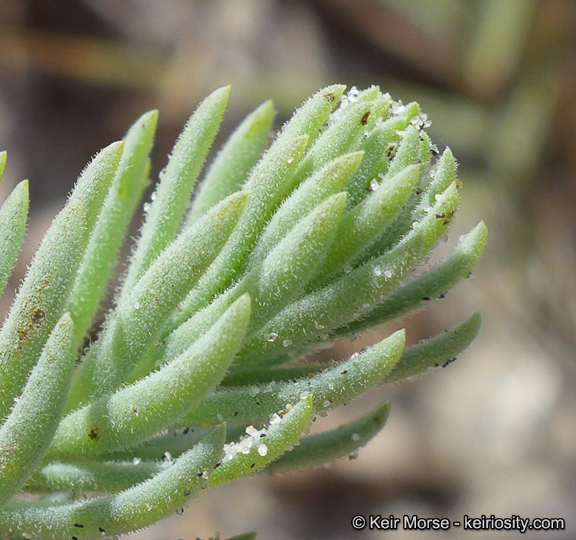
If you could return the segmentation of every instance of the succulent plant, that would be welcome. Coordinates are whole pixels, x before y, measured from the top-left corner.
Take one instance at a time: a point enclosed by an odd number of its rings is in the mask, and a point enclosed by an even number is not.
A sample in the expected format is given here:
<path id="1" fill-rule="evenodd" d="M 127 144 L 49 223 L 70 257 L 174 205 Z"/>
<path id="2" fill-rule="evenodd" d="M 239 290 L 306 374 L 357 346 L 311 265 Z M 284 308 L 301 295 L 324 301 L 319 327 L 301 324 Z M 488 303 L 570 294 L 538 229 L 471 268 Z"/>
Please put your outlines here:
<path id="1" fill-rule="evenodd" d="M 146 526 L 180 509 L 203 490 L 258 471 L 284 471 L 318 464 L 349 454 L 364 445 L 384 425 L 388 409 L 385 404 L 349 425 L 314 435 L 305 434 L 311 419 L 355 398 L 373 386 L 401 380 L 447 362 L 471 343 L 480 327 L 479 314 L 426 342 L 406 349 L 403 330 L 339 363 L 307 364 L 294 361 L 328 342 L 360 332 L 418 309 L 425 300 L 440 296 L 471 272 L 485 245 L 487 232 L 482 222 L 464 237 L 450 255 L 417 275 L 415 271 L 444 236 L 459 202 L 456 162 L 448 148 L 440 157 L 425 130 L 429 122 L 416 103 L 401 105 L 375 87 L 360 91 L 337 85 L 322 89 L 301 106 L 266 151 L 274 106 L 266 101 L 243 121 L 215 157 L 190 205 L 191 194 L 224 114 L 230 88 L 218 89 L 200 104 L 178 140 L 149 202 L 144 205 L 144 224 L 100 330 L 97 322 L 126 232 L 147 184 L 157 111 L 142 115 L 122 140 L 103 149 L 83 171 L 64 209 L 56 216 L 27 271 L 0 334 L 0 536 L 18 538 L 102 538 L 126 533 Z M 27 182 L 19 183 L 0 209 L 0 285 L 5 287 L 24 237 L 28 204 Z"/>

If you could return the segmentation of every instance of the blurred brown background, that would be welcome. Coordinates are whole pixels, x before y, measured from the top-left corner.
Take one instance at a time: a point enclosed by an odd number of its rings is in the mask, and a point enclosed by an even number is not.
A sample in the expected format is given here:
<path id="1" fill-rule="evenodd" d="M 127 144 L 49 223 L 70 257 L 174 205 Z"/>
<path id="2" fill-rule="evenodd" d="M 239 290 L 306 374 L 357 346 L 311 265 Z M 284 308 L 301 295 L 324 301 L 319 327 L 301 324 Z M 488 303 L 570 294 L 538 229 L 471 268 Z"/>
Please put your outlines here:
<path id="1" fill-rule="evenodd" d="M 335 426 L 390 398 L 393 409 L 386 429 L 353 461 L 341 461 L 328 468 L 282 476 L 250 478 L 206 494 L 185 513 L 133 537 L 144 539 L 206 538 L 218 531 L 225 537 L 257 528 L 262 540 L 430 538 L 514 538 L 518 533 L 468 533 L 454 528 L 447 532 L 354 532 L 349 523 L 354 514 L 411 515 L 458 518 L 483 515 L 566 518 L 568 530 L 526 534 L 525 538 L 576 539 L 576 254 L 576 4 L 571 0 L 334 0 L 52 0 L 3 0 L 0 4 L 0 147 L 10 154 L 1 194 L 23 177 L 31 180 L 32 214 L 27 249 L 18 266 L 21 274 L 38 240 L 86 162 L 100 148 L 121 137 L 135 117 L 149 108 L 160 108 L 161 115 L 153 166 L 155 177 L 186 118 L 203 97 L 218 86 L 231 83 L 233 90 L 222 138 L 258 103 L 273 97 L 278 113 L 278 127 L 303 100 L 321 86 L 337 82 L 363 87 L 375 83 L 403 102 L 418 100 L 433 122 L 430 133 L 441 148 L 449 144 L 460 162 L 463 206 L 446 248 L 482 218 L 492 232 L 488 251 L 473 275 L 444 300 L 404 322 L 412 342 L 455 324 L 479 308 L 486 319 L 480 338 L 454 365 L 411 383 L 381 389 L 324 420 L 323 427 Z M 339 357 L 381 336 L 382 332 L 352 343 L 340 343 L 331 353 Z"/>

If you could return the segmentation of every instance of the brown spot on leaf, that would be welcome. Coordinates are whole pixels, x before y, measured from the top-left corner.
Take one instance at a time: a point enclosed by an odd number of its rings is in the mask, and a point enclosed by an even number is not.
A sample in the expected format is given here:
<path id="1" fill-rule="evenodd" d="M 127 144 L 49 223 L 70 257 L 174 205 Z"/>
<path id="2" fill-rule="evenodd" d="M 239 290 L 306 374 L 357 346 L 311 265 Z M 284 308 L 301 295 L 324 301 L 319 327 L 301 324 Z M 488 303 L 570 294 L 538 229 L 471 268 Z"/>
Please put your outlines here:
<path id="1" fill-rule="evenodd" d="M 100 435 L 98 429 L 95 425 L 92 425 L 89 430 L 88 432 L 88 436 L 91 440 L 96 441 L 100 439 Z"/>
<path id="2" fill-rule="evenodd" d="M 38 308 L 32 313 L 31 317 L 32 323 L 36 326 L 41 326 L 46 316 L 46 314 L 44 310 L 40 308 Z"/>
<path id="3" fill-rule="evenodd" d="M 42 308 L 38 308 L 30 314 L 30 324 L 23 328 L 19 328 L 17 331 L 19 344 L 18 346 L 18 350 L 22 350 L 22 344 L 33 331 L 42 327 L 45 321 L 46 317 L 46 313 Z"/>

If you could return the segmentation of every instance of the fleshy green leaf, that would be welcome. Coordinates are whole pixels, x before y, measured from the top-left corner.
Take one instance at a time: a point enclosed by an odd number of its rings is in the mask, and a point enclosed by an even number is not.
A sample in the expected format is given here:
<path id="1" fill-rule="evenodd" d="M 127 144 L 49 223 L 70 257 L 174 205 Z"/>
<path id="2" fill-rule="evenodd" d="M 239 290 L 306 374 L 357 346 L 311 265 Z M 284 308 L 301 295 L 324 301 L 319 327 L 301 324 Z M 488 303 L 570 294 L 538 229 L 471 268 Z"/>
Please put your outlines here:
<path id="1" fill-rule="evenodd" d="M 298 109 L 295 112 L 289 121 L 284 125 L 273 146 L 276 146 L 276 150 L 271 149 L 272 152 L 277 151 L 288 142 L 304 135 L 312 142 L 320 135 L 321 130 L 333 109 L 337 106 L 345 89 L 345 85 L 332 85 L 319 91 L 310 98 Z"/>
<path id="2" fill-rule="evenodd" d="M 116 495 L 106 496 L 59 505 L 36 504 L 26 501 L 13 501 L 0 510 L 0 530 L 12 533 L 24 533 L 33 540 L 72 538 L 79 540 L 114 536 L 127 533 L 151 524 L 171 514 L 183 506 L 205 486 L 207 477 L 221 457 L 225 431 L 219 428 L 188 452 L 175 461 L 173 465 L 150 479 Z"/>
<path id="3" fill-rule="evenodd" d="M 356 397 L 369 388 L 381 382 L 399 358 L 403 350 L 405 337 L 403 329 L 379 343 L 366 349 L 362 354 L 355 353 L 349 360 L 332 366 L 312 377 L 306 377 L 293 381 L 261 386 L 257 385 L 246 388 L 219 391 L 209 396 L 183 418 L 182 425 L 190 426 L 199 425 L 215 425 L 223 420 L 231 424 L 265 422 L 272 413 L 298 401 L 302 395 L 311 395 L 314 401 L 314 413 L 333 408 Z"/>
<path id="4" fill-rule="evenodd" d="M 375 308 L 364 319 L 353 322 L 335 333 L 339 335 L 345 335 L 379 325 L 408 313 L 422 306 L 422 302 L 440 297 L 448 291 L 464 278 L 468 277 L 484 251 L 488 236 L 486 225 L 482 222 L 463 238 L 453 252 L 432 268 L 398 288 L 388 297 L 382 305 Z"/>
<path id="5" fill-rule="evenodd" d="M 362 317 L 362 315 L 381 303 L 415 267 L 444 234 L 456 207 L 458 198 L 456 188 L 453 184 L 437 201 L 435 206 L 421 222 L 416 223 L 408 235 L 391 250 L 359 267 L 323 288 L 307 295 L 289 305 L 273 318 L 246 343 L 241 352 L 240 357 L 242 361 L 255 357 L 265 351 L 269 353 L 277 353 L 288 347 L 295 346 L 312 341 L 316 338 Z"/>
<path id="6" fill-rule="evenodd" d="M 387 172 L 389 165 L 397 150 L 397 145 L 401 138 L 400 134 L 405 132 L 411 118 L 419 114 L 419 108 L 417 104 L 413 103 L 406 106 L 402 114 L 394 116 L 376 125 L 364 140 L 359 144 L 358 149 L 364 151 L 365 155 L 363 162 L 347 187 L 349 194 L 349 206 L 353 207 L 365 198 L 370 189 L 371 180 L 377 180 Z"/>
<path id="7" fill-rule="evenodd" d="M 476 337 L 480 329 L 482 320 L 479 313 L 475 313 L 468 320 L 453 328 L 418 345 L 408 348 L 403 354 L 400 359 L 386 377 L 384 383 L 391 383 L 420 374 L 431 368 L 438 367 L 444 367 L 457 358 L 455 357 L 468 347 Z"/>
<path id="8" fill-rule="evenodd" d="M 371 194 L 344 216 L 337 233 L 338 241 L 333 244 L 322 267 L 313 282 L 320 284 L 333 274 L 346 267 L 363 251 L 368 247 L 379 237 L 393 219 L 398 215 L 415 186 L 420 174 L 420 167 L 415 164 L 406 168 L 382 184 Z"/>
<path id="9" fill-rule="evenodd" d="M 38 250 L 0 334 L 0 421 L 5 417 L 12 406 L 15 398 L 19 396 L 33 367 L 37 362 L 48 337 L 54 326 L 60 317 L 67 298 L 67 288 L 73 281 L 85 238 L 86 222 L 82 203 L 78 201 L 67 206 L 56 218 Z"/>
<path id="10" fill-rule="evenodd" d="M 0 208 L 0 252 L 2 256 L 0 259 L 0 295 L 4 292 L 6 285 L 14 267 L 24 238 L 29 204 L 28 191 L 28 181 L 24 180 L 17 185 L 5 201 Z M 0 164 L 0 168 L 3 168 L 3 164 Z"/>
<path id="11" fill-rule="evenodd" d="M 258 269 L 258 274 L 252 274 L 247 279 L 246 287 L 252 294 L 257 307 L 253 321 L 253 327 L 257 327 L 272 315 L 280 310 L 281 306 L 293 299 L 306 285 L 324 259 L 335 238 L 346 203 L 347 193 L 343 192 L 332 196 L 302 219 L 279 244 L 271 250 Z"/>
<path id="12" fill-rule="evenodd" d="M 220 384 L 221 388 L 229 388 L 256 385 L 264 385 L 277 382 L 287 382 L 312 376 L 325 370 L 328 366 L 325 364 L 308 365 L 273 368 L 266 368 L 262 366 L 252 367 L 247 367 L 241 366 L 237 369 L 230 371 Z"/>
<path id="13" fill-rule="evenodd" d="M 76 345 L 74 325 L 68 312 L 61 319 L 54 329 L 49 338 L 38 363 L 33 370 L 21 396 L 19 397 L 7 419 L 0 429 L 0 507 L 13 495 L 18 491 L 44 456 L 49 446 L 61 418 L 76 356 Z"/>
<path id="14" fill-rule="evenodd" d="M 346 154 L 331 161 L 302 183 L 282 204 L 270 221 L 250 256 L 250 262 L 252 266 L 261 261 L 295 225 L 325 199 L 342 191 L 351 176 L 361 163 L 363 156 L 363 152 L 357 152 L 350 154 Z"/>
<path id="15" fill-rule="evenodd" d="M 165 320 L 194 284 L 202 273 L 214 259 L 236 225 L 239 216 L 242 212 L 248 197 L 246 193 L 237 193 L 230 196 L 180 234 L 147 271 L 128 296 L 120 301 L 115 317 L 111 318 L 95 349 L 91 353 L 74 381 L 73 394 L 69 401 L 69 408 L 92 396 L 102 396 L 116 389 L 134 369 L 157 337 L 162 328 L 159 322 Z"/>
<path id="16" fill-rule="evenodd" d="M 243 188 L 250 192 L 250 200 L 235 232 L 225 248 L 199 284 L 199 288 L 192 292 L 180 308 L 180 316 L 176 322 L 183 322 L 212 299 L 213 295 L 219 294 L 228 287 L 243 268 L 250 251 L 262 230 L 280 204 L 303 178 L 295 175 L 303 158 L 310 142 L 316 139 L 332 110 L 338 103 L 344 89 L 343 85 L 334 85 L 318 92 L 302 105 L 284 127 L 277 138 L 251 172 Z"/>
<path id="17" fill-rule="evenodd" d="M 314 171 L 323 166 L 330 161 L 343 154 L 356 151 L 363 134 L 370 124 L 389 107 L 390 101 L 387 97 L 378 95 L 379 91 L 377 87 L 373 87 L 359 94 L 356 101 L 347 105 L 347 107 L 338 109 L 332 116 L 326 128 L 314 143 L 298 168 L 296 176 L 300 182 Z"/>
<path id="18" fill-rule="evenodd" d="M 175 424 L 203 397 L 211 392 L 223 377 L 243 339 L 250 319 L 250 298 L 246 295 L 235 302 L 209 331 L 172 362 L 139 382 L 119 390 L 110 396 L 101 398 L 71 413 L 63 419 L 54 437 L 50 453 L 51 458 L 73 454 L 98 454 L 132 447 L 148 439 L 166 427 Z"/>
<path id="19" fill-rule="evenodd" d="M 252 247 L 265 224 L 270 218 L 288 190 L 285 185 L 292 179 L 297 164 L 303 156 L 308 144 L 308 136 L 304 135 L 288 142 L 278 148 L 274 144 L 252 172 L 249 180 L 243 191 L 248 192 L 250 196 L 243 214 L 240 218 L 237 227 L 219 255 L 195 288 L 181 304 L 175 317 L 171 322 L 170 329 L 187 319 L 230 285 L 240 272 Z M 278 138 L 276 145 L 282 139 Z"/>
<path id="20" fill-rule="evenodd" d="M 322 261 L 325 253 L 333 241 L 341 217 L 345 207 L 346 193 L 335 194 L 316 208 L 296 225 L 280 243 L 235 287 L 231 289 L 208 307 L 184 323 L 171 334 L 166 341 L 166 347 L 161 350 L 164 357 L 171 358 L 180 353 L 189 341 L 201 335 L 223 312 L 240 295 L 248 292 L 254 300 L 254 307 L 251 328 L 257 327 L 271 315 L 276 313 L 286 303 L 296 296 L 304 287 Z"/>
<path id="21" fill-rule="evenodd" d="M 66 206 L 56 217 L 36 253 L 0 334 L 0 388 L 4 389 L 0 395 L 0 420 L 5 417 L 15 397 L 19 395 L 32 368 L 38 359 L 50 333 L 64 312 L 81 260 L 105 196 L 112 181 L 123 147 L 122 143 L 114 143 L 100 152 L 83 172 Z"/>
<path id="22" fill-rule="evenodd" d="M 125 138 L 124 147 L 115 176 L 93 231 L 72 292 L 70 296 L 69 309 L 74 319 L 79 339 L 82 338 L 91 325 L 111 276 L 118 252 L 124 240 L 126 231 L 141 198 L 147 183 L 148 167 L 148 157 L 152 147 L 158 115 L 157 111 L 152 111 L 142 116 L 130 129 Z"/>
<path id="23" fill-rule="evenodd" d="M 209 486 L 214 487 L 259 470 L 269 464 L 297 442 L 301 435 L 312 419 L 313 407 L 312 399 L 309 395 L 272 416 L 269 426 L 257 431 L 253 426 L 246 427 L 246 436 L 238 441 L 224 445 L 224 456 L 219 466 L 211 474 L 208 480 Z"/>
<path id="24" fill-rule="evenodd" d="M 467 348 L 475 338 L 480 328 L 481 322 L 480 314 L 476 313 L 467 320 L 459 325 L 420 344 L 408 348 L 403 351 L 395 366 L 383 380 L 383 383 L 395 382 L 418 374 L 432 367 L 444 366 Z M 324 371 L 328 366 L 321 364 L 303 366 L 279 368 L 240 369 L 228 375 L 221 383 L 221 388 L 231 388 L 255 385 L 262 387 L 303 379 L 310 378 Z"/>
<path id="25" fill-rule="evenodd" d="M 421 157 L 421 146 L 420 133 L 414 126 L 409 126 L 406 131 L 398 147 L 398 149 L 393 159 L 387 172 L 387 176 L 391 177 L 401 172 L 402 170 L 419 161 Z"/>
<path id="26" fill-rule="evenodd" d="M 124 283 L 124 292 L 129 293 L 134 285 L 165 247 L 175 238 L 185 213 L 189 205 L 190 196 L 205 159 L 219 128 L 228 100 L 230 90 L 229 86 L 217 90 L 205 99 L 190 118 L 174 147 L 167 166 L 162 172 L 145 220 L 138 245 L 134 253 L 128 274 Z"/>
<path id="27" fill-rule="evenodd" d="M 211 165 L 194 199 L 188 218 L 188 223 L 194 221 L 210 208 L 235 191 L 239 189 L 251 170 L 257 162 L 266 146 L 274 115 L 273 105 L 271 101 L 267 101 L 246 117 L 230 137 Z"/>
<path id="28" fill-rule="evenodd" d="M 98 459 L 105 462 L 113 462 L 137 460 L 152 462 L 161 462 L 166 459 L 175 458 L 181 455 L 197 443 L 211 431 L 212 427 L 194 427 L 196 428 L 172 429 L 163 432 L 135 448 L 131 449 L 107 453 L 99 454 Z M 226 439 L 231 441 L 241 435 L 238 426 L 227 426 Z"/>
<path id="29" fill-rule="evenodd" d="M 329 431 L 302 438 L 297 446 L 285 453 L 277 460 L 269 465 L 264 471 L 273 474 L 319 466 L 354 453 L 360 448 L 366 445 L 384 426 L 388 417 L 389 405 L 384 404 L 359 419 Z"/>
<path id="30" fill-rule="evenodd" d="M 73 463 L 55 462 L 42 466 L 39 470 L 35 471 L 26 485 L 26 490 L 30 492 L 40 492 L 63 491 L 72 490 L 78 492 L 115 493 L 126 490 L 135 485 L 143 482 L 173 465 L 172 461 L 143 461 L 137 459 L 125 462 L 93 462 L 89 461 Z"/>

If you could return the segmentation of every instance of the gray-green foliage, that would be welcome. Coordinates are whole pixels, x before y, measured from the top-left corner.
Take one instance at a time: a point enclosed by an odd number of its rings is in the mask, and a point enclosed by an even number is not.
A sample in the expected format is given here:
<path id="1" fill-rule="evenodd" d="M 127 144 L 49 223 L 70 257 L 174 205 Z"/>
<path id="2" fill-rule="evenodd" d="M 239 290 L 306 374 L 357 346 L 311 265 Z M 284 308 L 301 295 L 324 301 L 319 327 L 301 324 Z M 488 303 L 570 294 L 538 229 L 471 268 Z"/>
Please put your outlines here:
<path id="1" fill-rule="evenodd" d="M 0 333 L 0 535 L 43 539 L 111 537 L 141 528 L 179 509 L 202 490 L 259 471 L 285 471 L 319 464 L 354 452 L 385 425 L 388 404 L 349 424 L 327 433 L 305 435 L 312 418 L 356 398 L 374 385 L 394 382 L 446 363 L 470 344 L 480 328 L 479 314 L 427 342 L 405 349 L 402 330 L 342 362 L 325 365 L 292 365 L 293 360 L 322 344 L 398 318 L 444 293 L 469 273 L 483 251 L 487 236 L 483 223 L 475 227 L 445 259 L 415 276 L 414 272 L 445 234 L 459 202 L 455 160 L 448 149 L 437 161 L 418 105 L 397 103 L 374 87 L 362 92 L 337 85 L 319 91 L 300 108 L 265 151 L 274 109 L 268 101 L 247 117 L 217 155 L 196 195 L 191 195 L 225 111 L 230 88 L 218 89 L 197 108 L 177 142 L 145 213 L 141 234 L 101 330 L 85 344 L 113 275 L 118 253 L 145 187 L 157 117 L 155 110 L 140 117 L 123 140 L 102 150 L 81 175 L 71 196 L 40 244 Z M 20 183 L 0 208 L 0 285 L 5 288 L 24 237 L 28 203 L 27 182 Z M 0 175 L 7 155 L 0 153 Z"/>

